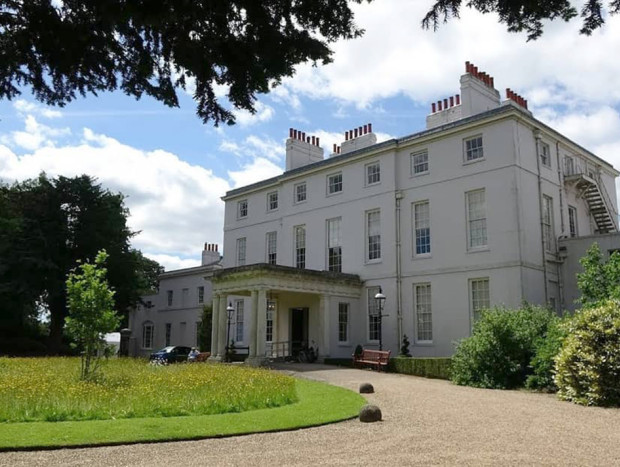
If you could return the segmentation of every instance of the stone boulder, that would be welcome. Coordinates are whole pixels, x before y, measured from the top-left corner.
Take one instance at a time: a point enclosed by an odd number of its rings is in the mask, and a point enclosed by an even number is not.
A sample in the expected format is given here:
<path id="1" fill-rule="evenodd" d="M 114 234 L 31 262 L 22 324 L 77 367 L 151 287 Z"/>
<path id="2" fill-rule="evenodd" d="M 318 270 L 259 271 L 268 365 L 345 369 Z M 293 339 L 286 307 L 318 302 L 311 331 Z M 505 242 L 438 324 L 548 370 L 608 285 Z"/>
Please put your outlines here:
<path id="1" fill-rule="evenodd" d="M 374 422 L 381 421 L 382 417 L 381 410 L 377 406 L 373 405 L 365 405 L 360 409 L 359 418 L 361 422 L 370 423 Z"/>
<path id="2" fill-rule="evenodd" d="M 366 393 L 374 393 L 374 388 L 372 384 L 368 383 L 362 383 L 359 388 L 359 393 L 365 394 Z"/>

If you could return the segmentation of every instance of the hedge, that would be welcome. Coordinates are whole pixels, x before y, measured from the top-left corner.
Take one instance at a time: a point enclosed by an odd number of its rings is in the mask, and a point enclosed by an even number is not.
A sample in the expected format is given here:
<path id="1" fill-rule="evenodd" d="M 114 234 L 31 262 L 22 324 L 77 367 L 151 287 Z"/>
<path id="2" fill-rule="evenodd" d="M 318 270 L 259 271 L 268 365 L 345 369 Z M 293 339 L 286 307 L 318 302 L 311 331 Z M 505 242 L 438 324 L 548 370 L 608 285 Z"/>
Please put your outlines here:
<path id="1" fill-rule="evenodd" d="M 404 374 L 427 377 L 427 378 L 450 379 L 451 362 L 451 358 L 440 357 L 432 358 L 425 358 L 403 357 L 399 356 L 391 359 L 388 367 L 389 371 Z"/>

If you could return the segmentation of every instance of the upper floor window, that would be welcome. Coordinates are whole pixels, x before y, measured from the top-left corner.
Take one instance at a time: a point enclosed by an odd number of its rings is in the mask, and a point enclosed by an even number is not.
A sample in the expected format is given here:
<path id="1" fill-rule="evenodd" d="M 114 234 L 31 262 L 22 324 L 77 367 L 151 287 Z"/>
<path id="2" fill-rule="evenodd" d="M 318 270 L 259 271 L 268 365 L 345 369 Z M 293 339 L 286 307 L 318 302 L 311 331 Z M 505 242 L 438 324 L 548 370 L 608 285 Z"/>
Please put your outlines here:
<path id="1" fill-rule="evenodd" d="M 274 315 L 276 312 L 276 302 L 273 300 L 267 300 L 266 320 L 265 337 L 266 342 L 273 342 L 274 328 Z"/>
<path id="2" fill-rule="evenodd" d="M 173 302 L 173 292 L 172 290 L 168 290 L 167 293 L 167 306 L 172 306 Z"/>
<path id="3" fill-rule="evenodd" d="M 465 162 L 468 162 L 484 158 L 482 136 L 475 136 L 475 137 L 464 139 L 464 158 Z"/>
<path id="4" fill-rule="evenodd" d="M 237 203 L 237 217 L 239 218 L 243 218 L 247 217 L 248 213 L 248 201 L 246 200 L 242 200 Z"/>
<path id="5" fill-rule="evenodd" d="M 277 264 L 277 232 L 268 232 L 266 236 L 267 250 L 267 263 L 273 265 Z"/>
<path id="6" fill-rule="evenodd" d="M 420 175 L 425 174 L 429 172 L 428 155 L 428 151 L 423 151 L 411 155 L 411 175 Z"/>
<path id="7" fill-rule="evenodd" d="M 475 248 L 487 246 L 487 226 L 486 211 L 485 190 L 483 189 L 466 193 L 467 219 L 468 229 L 467 227 L 468 241 L 468 248 Z"/>
<path id="8" fill-rule="evenodd" d="M 430 220 L 429 201 L 424 201 L 413 204 L 413 216 L 415 240 L 415 255 L 427 255 L 431 253 Z"/>
<path id="9" fill-rule="evenodd" d="M 367 261 L 380 260 L 381 258 L 381 235 L 380 214 L 380 210 L 374 210 L 366 213 L 367 239 Z"/>
<path id="10" fill-rule="evenodd" d="M 553 251 L 554 245 L 553 243 L 554 239 L 553 212 L 553 201 L 551 197 L 543 195 L 543 232 L 545 244 L 545 250 L 550 252 Z"/>
<path id="11" fill-rule="evenodd" d="M 576 208 L 572 206 L 568 206 L 569 222 L 569 231 L 570 237 L 575 237 L 578 235 L 577 216 L 577 210 Z"/>
<path id="12" fill-rule="evenodd" d="M 328 270 L 330 271 L 341 272 L 342 270 L 341 223 L 341 218 L 327 220 L 327 242 Z"/>
<path id="13" fill-rule="evenodd" d="M 574 175 L 575 173 L 574 161 L 572 157 L 570 156 L 564 156 L 564 175 L 567 176 Z"/>
<path id="14" fill-rule="evenodd" d="M 548 144 L 541 141 L 540 146 L 540 156 L 541 162 L 544 166 L 549 167 L 551 167 L 550 148 Z"/>
<path id="15" fill-rule="evenodd" d="M 198 296 L 198 303 L 200 304 L 204 303 L 204 286 L 200 286 L 197 288 Z"/>
<path id="16" fill-rule="evenodd" d="M 267 207 L 268 211 L 272 211 L 277 209 L 278 207 L 278 192 L 276 191 L 267 194 Z"/>
<path id="17" fill-rule="evenodd" d="M 343 184 L 342 173 L 337 173 L 328 176 L 327 181 L 327 185 L 328 195 L 337 193 L 342 192 L 343 188 Z"/>
<path id="18" fill-rule="evenodd" d="M 366 180 L 366 184 L 369 185 L 380 183 L 380 162 L 374 162 L 365 166 Z"/>
<path id="19" fill-rule="evenodd" d="M 295 184 L 294 189 L 295 203 L 301 203 L 306 201 L 307 197 L 307 187 L 305 182 L 301 182 L 303 183 Z"/>
<path id="20" fill-rule="evenodd" d="M 295 267 L 297 268 L 304 269 L 306 265 L 306 231 L 305 226 L 297 226 L 294 228 L 295 242 Z"/>
<path id="21" fill-rule="evenodd" d="M 236 265 L 239 266 L 245 265 L 246 261 L 246 237 L 242 237 L 237 239 L 236 244 Z"/>

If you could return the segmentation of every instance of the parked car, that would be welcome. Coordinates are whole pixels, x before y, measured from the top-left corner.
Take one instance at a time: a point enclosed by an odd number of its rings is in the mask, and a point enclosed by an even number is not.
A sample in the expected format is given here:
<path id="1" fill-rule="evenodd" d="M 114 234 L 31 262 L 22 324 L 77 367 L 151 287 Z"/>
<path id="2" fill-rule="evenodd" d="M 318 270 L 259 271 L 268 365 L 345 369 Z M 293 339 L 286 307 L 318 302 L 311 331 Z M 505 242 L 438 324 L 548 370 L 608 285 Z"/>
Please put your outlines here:
<path id="1" fill-rule="evenodd" d="M 167 346 L 155 352 L 150 354 L 150 361 L 157 361 L 168 364 L 168 363 L 185 362 L 188 360 L 188 356 L 191 350 L 191 347 L 179 346 Z"/>

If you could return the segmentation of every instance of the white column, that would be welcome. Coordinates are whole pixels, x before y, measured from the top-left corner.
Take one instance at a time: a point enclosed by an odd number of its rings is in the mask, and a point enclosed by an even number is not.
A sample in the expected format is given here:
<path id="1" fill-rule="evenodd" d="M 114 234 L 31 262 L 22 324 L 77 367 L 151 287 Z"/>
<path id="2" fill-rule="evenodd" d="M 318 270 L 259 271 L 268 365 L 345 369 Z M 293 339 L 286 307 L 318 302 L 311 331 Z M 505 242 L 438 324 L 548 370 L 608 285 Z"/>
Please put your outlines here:
<path id="1" fill-rule="evenodd" d="M 219 302 L 218 321 L 218 357 L 225 358 L 225 348 L 228 343 L 226 342 L 227 324 L 227 314 L 226 310 L 227 304 L 227 295 L 222 295 Z"/>
<path id="2" fill-rule="evenodd" d="M 218 346 L 218 334 L 219 312 L 220 294 L 214 294 L 212 300 L 212 326 L 211 339 L 212 339 L 210 352 L 213 357 L 217 356 Z"/>
<path id="3" fill-rule="evenodd" d="M 330 353 L 330 296 L 323 294 L 320 296 L 319 309 L 319 350 L 321 358 L 329 357 Z"/>
<path id="4" fill-rule="evenodd" d="M 256 329 L 257 325 L 258 303 L 258 290 L 252 290 L 251 293 L 250 316 L 249 317 L 249 358 L 256 358 Z"/>
<path id="5" fill-rule="evenodd" d="M 266 324 L 266 312 L 267 302 L 266 300 L 267 294 L 265 289 L 259 289 L 258 294 L 258 308 L 256 316 L 257 317 L 256 328 L 256 356 L 260 359 L 265 357 Z"/>

